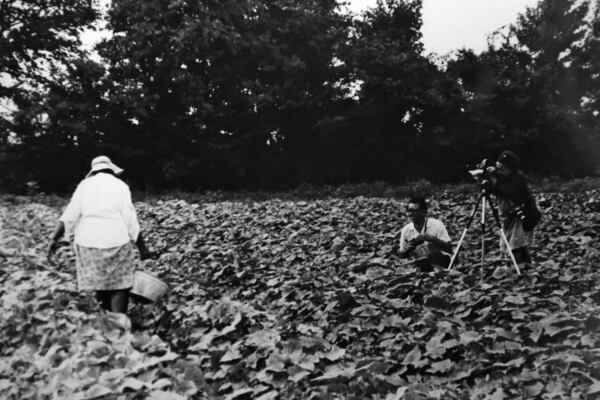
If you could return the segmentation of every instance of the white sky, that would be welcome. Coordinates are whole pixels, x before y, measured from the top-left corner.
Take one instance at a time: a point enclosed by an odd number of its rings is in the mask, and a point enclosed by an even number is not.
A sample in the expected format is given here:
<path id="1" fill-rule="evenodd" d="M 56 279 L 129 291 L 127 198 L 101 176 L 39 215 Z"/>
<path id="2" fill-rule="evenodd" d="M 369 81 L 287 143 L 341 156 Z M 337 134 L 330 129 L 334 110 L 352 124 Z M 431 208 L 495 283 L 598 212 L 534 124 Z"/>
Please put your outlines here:
<path id="1" fill-rule="evenodd" d="M 422 29 L 424 46 L 427 53 L 434 52 L 441 55 L 462 48 L 470 48 L 479 53 L 487 48 L 487 35 L 505 25 L 516 22 L 517 15 L 524 12 L 526 8 L 535 6 L 539 0 L 423 0 L 422 16 L 423 20 L 423 25 Z M 347 0 L 351 10 L 357 12 L 361 11 L 376 4 L 376 0 Z"/>

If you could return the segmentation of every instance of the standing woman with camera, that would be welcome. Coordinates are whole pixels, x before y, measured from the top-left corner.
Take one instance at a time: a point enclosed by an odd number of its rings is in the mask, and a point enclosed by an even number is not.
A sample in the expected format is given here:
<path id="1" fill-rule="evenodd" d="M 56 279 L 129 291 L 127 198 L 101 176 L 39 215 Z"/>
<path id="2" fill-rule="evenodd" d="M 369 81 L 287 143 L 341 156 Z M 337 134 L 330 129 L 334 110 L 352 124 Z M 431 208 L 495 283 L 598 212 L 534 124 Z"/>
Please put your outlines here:
<path id="1" fill-rule="evenodd" d="M 532 260 L 529 248 L 533 242 L 533 229 L 541 219 L 541 215 L 538 209 L 534 198 L 527 184 L 525 176 L 520 169 L 521 162 L 518 156 L 510 151 L 503 151 L 498 158 L 495 166 L 488 169 L 491 182 L 491 191 L 499 201 L 499 213 L 502 220 L 503 229 L 506 235 L 510 249 L 520 269 L 531 265 Z"/>

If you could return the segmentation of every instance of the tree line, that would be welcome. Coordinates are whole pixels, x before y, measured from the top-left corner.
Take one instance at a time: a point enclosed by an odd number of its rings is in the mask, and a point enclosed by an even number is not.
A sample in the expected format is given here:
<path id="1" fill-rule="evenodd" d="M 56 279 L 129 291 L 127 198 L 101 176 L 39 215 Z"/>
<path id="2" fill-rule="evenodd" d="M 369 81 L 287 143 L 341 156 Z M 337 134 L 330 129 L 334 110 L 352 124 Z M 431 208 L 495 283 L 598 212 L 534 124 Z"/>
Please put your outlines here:
<path id="1" fill-rule="evenodd" d="M 0 168 L 0 183 L 4 191 L 22 192 L 31 181 L 45 191 L 67 191 L 82 178 L 93 155 L 106 154 L 126 170 L 126 179 L 135 187 L 148 190 L 251 189 L 280 189 L 304 183 L 327 184 L 379 181 L 399 183 L 419 179 L 448 182 L 464 179 L 466 166 L 508 148 L 523 156 L 524 170 L 539 175 L 580 176 L 596 172 L 600 147 L 600 8 L 597 0 L 543 0 L 490 37 L 488 49 L 479 54 L 465 48 L 448 55 L 425 54 L 421 38 L 421 0 L 385 0 L 360 15 L 341 13 L 339 0 L 113 0 L 105 18 L 112 35 L 96 45 L 99 60 L 80 47 L 80 29 L 94 26 L 101 18 L 93 0 L 10 0 L 0 5 Z"/>

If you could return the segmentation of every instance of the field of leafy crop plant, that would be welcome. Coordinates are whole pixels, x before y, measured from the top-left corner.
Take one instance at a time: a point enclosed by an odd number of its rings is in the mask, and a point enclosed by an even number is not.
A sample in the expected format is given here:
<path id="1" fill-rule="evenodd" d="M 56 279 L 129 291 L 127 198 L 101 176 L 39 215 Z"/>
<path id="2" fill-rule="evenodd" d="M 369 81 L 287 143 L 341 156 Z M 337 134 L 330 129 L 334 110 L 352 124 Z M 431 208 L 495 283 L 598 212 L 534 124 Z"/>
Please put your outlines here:
<path id="1" fill-rule="evenodd" d="M 0 398 L 5 399 L 386 399 L 594 399 L 600 397 L 600 245 L 600 190 L 536 191 L 544 216 L 537 232 L 534 250 L 535 268 L 520 275 L 498 272 L 510 263 L 500 250 L 490 214 L 484 268 L 480 268 L 480 233 L 477 221 L 470 229 L 456 270 L 422 272 L 396 255 L 400 229 L 407 220 L 405 198 L 336 197 L 308 200 L 286 198 L 198 201 L 148 199 L 135 205 L 150 247 L 164 251 L 159 259 L 139 266 L 158 275 L 171 286 L 168 295 L 158 305 L 130 304 L 131 330 L 119 315 L 101 312 L 92 296 L 76 291 L 73 255 L 68 245 L 60 249 L 58 266 L 49 266 L 43 254 L 65 200 L 52 205 L 27 198 L 0 198 Z M 443 220 L 456 244 L 475 199 L 470 191 L 446 191 L 433 194 L 429 214 Z"/>

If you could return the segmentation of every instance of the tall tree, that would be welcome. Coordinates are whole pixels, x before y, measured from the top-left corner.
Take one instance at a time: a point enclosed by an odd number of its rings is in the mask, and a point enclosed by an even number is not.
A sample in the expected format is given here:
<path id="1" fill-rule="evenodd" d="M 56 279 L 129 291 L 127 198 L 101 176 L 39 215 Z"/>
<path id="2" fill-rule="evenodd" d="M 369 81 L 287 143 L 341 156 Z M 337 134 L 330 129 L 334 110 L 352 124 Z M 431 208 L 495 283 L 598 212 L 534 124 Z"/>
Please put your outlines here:
<path id="1" fill-rule="evenodd" d="M 589 1 L 561 0 L 543 0 L 535 7 L 527 9 L 510 28 L 500 43 L 492 43 L 487 51 L 478 56 L 468 51 L 460 52 L 457 58 L 449 64 L 448 74 L 461 83 L 468 101 L 467 116 L 475 133 L 471 147 L 487 155 L 495 154 L 502 148 L 510 148 L 522 154 L 527 168 L 540 173 L 566 174 L 591 172 L 595 166 L 589 148 L 590 129 L 585 130 L 583 122 L 591 115 L 585 108 L 593 96 L 589 94 L 589 88 L 594 87 L 592 68 L 594 55 L 590 50 L 597 39 L 590 39 Z"/>
<path id="2" fill-rule="evenodd" d="M 24 89 L 42 87 L 53 78 L 49 74 L 49 69 L 66 62 L 79 51 L 81 29 L 90 26 L 97 19 L 97 13 L 93 5 L 93 0 L 9 0 L 0 2 L 0 61 L 0 98 L 12 98 L 19 95 Z"/>
<path id="3" fill-rule="evenodd" d="M 531 87 L 535 94 L 538 108 L 533 115 L 537 120 L 534 134 L 536 138 L 538 162 L 546 168 L 561 166 L 577 170 L 586 168 L 584 153 L 577 157 L 567 150 L 578 151 L 578 143 L 583 133 L 580 128 L 583 109 L 582 104 L 588 88 L 593 81 L 583 61 L 588 56 L 584 45 L 586 37 L 589 33 L 589 1 L 561 0 L 546 0 L 540 2 L 537 7 L 530 8 L 519 18 L 512 31 L 520 49 L 526 49 L 531 56 Z M 575 161 L 582 161 L 580 165 Z"/>
<path id="4" fill-rule="evenodd" d="M 48 115 L 37 112 L 42 110 L 45 99 L 45 94 L 74 59 L 81 57 L 80 34 L 83 28 L 90 27 L 98 16 L 92 0 L 7 0 L 0 3 L 0 86 L 0 165 L 12 173 L 3 176 L 4 184 L 14 189 L 22 187 L 25 179 L 37 179 L 36 171 L 42 170 L 43 165 L 32 165 L 31 156 L 39 150 L 29 139 L 43 135 Z M 15 166 L 25 167 L 26 162 L 32 169 L 13 168 Z"/>
<path id="5" fill-rule="evenodd" d="M 455 128 L 454 121 L 459 120 L 461 95 L 455 83 L 444 78 L 437 66 L 428 58 L 423 55 L 423 46 L 421 40 L 421 1 L 386 0 L 377 2 L 376 7 L 365 13 L 363 19 L 356 22 L 356 33 L 353 38 L 348 61 L 352 68 L 349 80 L 360 85 L 357 95 L 358 101 L 351 138 L 344 143 L 348 153 L 347 162 L 354 164 L 354 179 L 367 180 L 381 179 L 398 181 L 409 179 L 439 177 L 444 168 L 438 168 L 439 163 L 432 163 L 447 146 Z"/>
<path id="6" fill-rule="evenodd" d="M 600 126 L 600 78 L 600 49 L 600 2 L 596 1 L 593 10 L 593 14 L 589 14 L 590 22 L 590 26 L 583 43 L 583 50 L 580 54 L 585 55 L 578 60 L 581 65 L 581 67 L 588 77 L 588 85 L 586 85 L 586 93 L 583 105 L 589 119 L 588 123 L 592 126 L 596 127 Z"/>
<path id="7" fill-rule="evenodd" d="M 275 160 L 283 150 L 293 154 L 298 147 L 306 146 L 304 137 L 318 120 L 322 107 L 335 93 L 336 68 L 332 63 L 336 48 L 346 37 L 345 17 L 336 12 L 336 0 L 220 1 L 183 1 L 145 2 L 143 6 L 132 0 L 115 1 L 109 24 L 116 34 L 101 46 L 100 52 L 110 64 L 110 74 L 115 83 L 111 97 L 118 103 L 114 110 L 124 116 L 129 125 L 123 137 L 137 135 L 143 151 L 140 156 L 161 160 L 156 175 L 175 185 L 185 181 L 192 186 L 219 185 L 225 182 L 260 182 L 262 175 L 280 170 L 287 174 L 292 168 L 272 168 L 265 160 Z"/>

